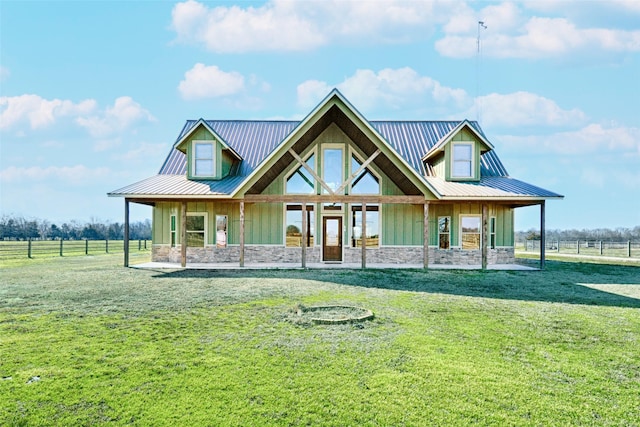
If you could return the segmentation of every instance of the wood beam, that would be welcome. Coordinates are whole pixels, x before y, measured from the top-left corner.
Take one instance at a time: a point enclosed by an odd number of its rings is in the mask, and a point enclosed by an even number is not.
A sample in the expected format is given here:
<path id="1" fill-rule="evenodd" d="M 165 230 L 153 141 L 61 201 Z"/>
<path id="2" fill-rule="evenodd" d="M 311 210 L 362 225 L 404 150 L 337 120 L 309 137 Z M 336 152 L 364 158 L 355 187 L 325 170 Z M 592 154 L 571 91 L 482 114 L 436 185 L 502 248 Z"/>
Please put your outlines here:
<path id="1" fill-rule="evenodd" d="M 244 198 L 245 203 L 300 203 L 303 201 L 307 203 L 359 203 L 364 202 L 368 204 L 412 204 L 421 205 L 425 203 L 425 196 L 393 196 L 373 195 L 369 196 L 337 195 L 310 195 L 306 196 L 296 195 L 281 195 L 255 194 L 247 194 Z"/>
<path id="2" fill-rule="evenodd" d="M 124 255 L 124 267 L 129 267 L 129 241 L 130 237 L 129 218 L 129 213 L 130 203 L 129 199 L 125 198 L 124 224 L 124 233 L 123 237 L 124 241 L 123 243 Z"/>
<path id="3" fill-rule="evenodd" d="M 187 202 L 184 200 L 181 204 L 181 267 L 184 268 L 186 267 L 187 253 L 187 232 L 186 228 L 187 212 Z"/>
<path id="4" fill-rule="evenodd" d="M 424 202 L 424 215 L 423 238 L 423 268 L 428 269 L 429 258 L 429 254 L 428 250 L 429 246 L 429 202 Z"/>
<path id="5" fill-rule="evenodd" d="M 378 150 L 373 153 L 360 167 L 357 171 L 350 175 L 335 192 L 337 194 L 343 194 L 346 187 L 351 181 L 363 171 L 364 171 L 367 166 L 382 152 L 379 148 Z"/>
<path id="6" fill-rule="evenodd" d="M 291 147 L 288 151 L 296 160 L 299 164 L 307 170 L 320 184 L 325 190 L 327 190 L 330 195 L 335 195 L 334 191 L 329 187 L 323 179 L 319 177 L 313 169 L 305 162 L 302 159 Z"/>
<path id="7" fill-rule="evenodd" d="M 482 203 L 482 234 L 481 241 L 482 271 L 487 269 L 488 238 L 488 207 L 486 203 Z"/>
<path id="8" fill-rule="evenodd" d="M 240 243 L 239 266 L 244 268 L 245 260 L 245 229 L 245 205 L 244 201 L 240 201 L 239 207 L 240 211 L 240 240 L 239 245 Z"/>
<path id="9" fill-rule="evenodd" d="M 545 224 L 546 220 L 545 215 L 546 217 L 545 208 L 545 201 L 542 201 L 540 205 L 540 268 L 542 271 L 545 267 L 545 259 L 546 253 L 545 255 L 546 239 L 546 226 Z"/>
<path id="10" fill-rule="evenodd" d="M 306 257 L 307 235 L 307 218 L 306 203 L 302 202 L 302 223 L 301 228 L 302 226 L 301 235 L 301 267 L 306 269 Z M 286 235 L 285 238 L 286 240 Z M 286 241 L 285 244 L 286 246 Z"/>
<path id="11" fill-rule="evenodd" d="M 361 260 L 362 266 L 361 264 L 362 269 L 366 269 L 366 203 L 364 200 L 362 203 L 361 219 L 362 223 L 361 230 L 362 262 Z"/>

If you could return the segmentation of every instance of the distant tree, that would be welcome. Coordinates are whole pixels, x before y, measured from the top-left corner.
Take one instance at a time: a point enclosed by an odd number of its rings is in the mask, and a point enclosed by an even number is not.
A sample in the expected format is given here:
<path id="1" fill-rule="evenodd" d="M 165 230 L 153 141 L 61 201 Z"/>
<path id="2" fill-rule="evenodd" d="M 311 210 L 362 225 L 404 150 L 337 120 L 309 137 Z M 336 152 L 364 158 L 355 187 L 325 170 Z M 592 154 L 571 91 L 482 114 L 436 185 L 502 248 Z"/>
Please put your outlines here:
<path id="1" fill-rule="evenodd" d="M 292 235 L 301 234 L 301 233 L 300 229 L 296 226 L 292 224 L 290 225 L 288 225 L 286 229 L 286 234 L 288 235 Z"/>

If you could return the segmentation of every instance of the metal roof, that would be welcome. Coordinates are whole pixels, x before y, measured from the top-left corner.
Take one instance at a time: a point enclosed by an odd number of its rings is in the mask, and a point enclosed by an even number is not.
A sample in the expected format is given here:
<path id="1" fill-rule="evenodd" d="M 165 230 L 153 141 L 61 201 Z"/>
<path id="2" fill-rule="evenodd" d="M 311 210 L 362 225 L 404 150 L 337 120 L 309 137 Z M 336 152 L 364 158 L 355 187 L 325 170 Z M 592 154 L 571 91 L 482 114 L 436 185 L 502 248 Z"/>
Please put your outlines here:
<path id="1" fill-rule="evenodd" d="M 298 121 L 285 121 L 205 120 L 206 124 L 218 134 L 228 146 L 237 152 L 243 159 L 236 174 L 217 181 L 187 180 L 186 175 L 186 155 L 175 148 L 177 144 L 193 129 L 200 120 L 188 120 L 185 124 L 170 152 L 157 175 L 114 191 L 108 194 L 114 196 L 177 196 L 181 195 L 198 196 L 221 196 L 230 195 L 257 167 L 302 122 Z M 557 194 L 509 177 L 507 172 L 494 150 L 486 152 L 481 156 L 481 181 L 472 183 L 448 182 L 439 177 L 427 176 L 422 158 L 433 147 L 449 134 L 462 121 L 369 121 L 370 125 L 385 139 L 387 143 L 436 190 L 441 198 L 484 197 L 527 197 L 536 198 L 563 197 Z M 468 124 L 486 139 L 486 137 L 477 122 L 472 121 Z"/>

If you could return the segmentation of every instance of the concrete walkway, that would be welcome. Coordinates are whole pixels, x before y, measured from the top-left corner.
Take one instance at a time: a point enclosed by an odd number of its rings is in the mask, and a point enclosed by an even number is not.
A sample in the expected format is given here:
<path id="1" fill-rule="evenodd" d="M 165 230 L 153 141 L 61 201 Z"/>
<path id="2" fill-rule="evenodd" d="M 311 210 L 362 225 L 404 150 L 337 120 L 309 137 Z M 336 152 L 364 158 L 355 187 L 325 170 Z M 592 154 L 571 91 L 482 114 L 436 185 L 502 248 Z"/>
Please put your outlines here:
<path id="1" fill-rule="evenodd" d="M 273 269 L 302 269 L 299 263 L 246 263 L 244 267 L 240 267 L 238 263 L 188 263 L 185 269 L 212 270 L 250 270 Z M 361 269 L 361 263 L 307 263 L 306 269 Z M 159 262 L 148 262 L 146 263 L 132 265 L 131 268 L 150 269 L 165 269 L 178 270 L 182 269 L 179 263 Z M 372 264 L 366 264 L 366 269 L 423 269 L 423 264 Z M 516 264 L 494 264 L 486 266 L 488 270 L 531 271 L 535 271 L 539 270 L 538 268 Z M 456 265 L 432 264 L 434 265 L 429 265 L 429 269 L 448 270 L 481 270 L 481 265 L 466 265 L 462 266 Z"/>

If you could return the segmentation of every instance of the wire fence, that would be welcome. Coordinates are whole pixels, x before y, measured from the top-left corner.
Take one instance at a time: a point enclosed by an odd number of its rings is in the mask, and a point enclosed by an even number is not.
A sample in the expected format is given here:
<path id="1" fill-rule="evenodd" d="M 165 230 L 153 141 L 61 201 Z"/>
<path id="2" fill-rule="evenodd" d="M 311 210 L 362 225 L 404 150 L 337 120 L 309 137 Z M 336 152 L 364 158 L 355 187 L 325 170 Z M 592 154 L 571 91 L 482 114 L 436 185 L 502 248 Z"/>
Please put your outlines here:
<path id="1" fill-rule="evenodd" d="M 39 258 L 44 257 L 93 255 L 111 253 L 124 253 L 124 240 L 27 240 L 25 241 L 0 241 L 0 259 L 5 260 L 23 258 Z M 129 252 L 140 251 L 148 251 L 148 240 L 129 240 Z"/>
<path id="2" fill-rule="evenodd" d="M 575 240 L 546 240 L 545 247 L 545 252 L 550 253 L 554 252 L 559 253 L 584 255 L 589 256 L 631 257 L 636 258 L 640 258 L 640 242 L 624 241 L 582 240 L 577 239 Z M 540 240 L 527 240 L 521 243 L 519 248 L 525 251 L 540 252 Z"/>

